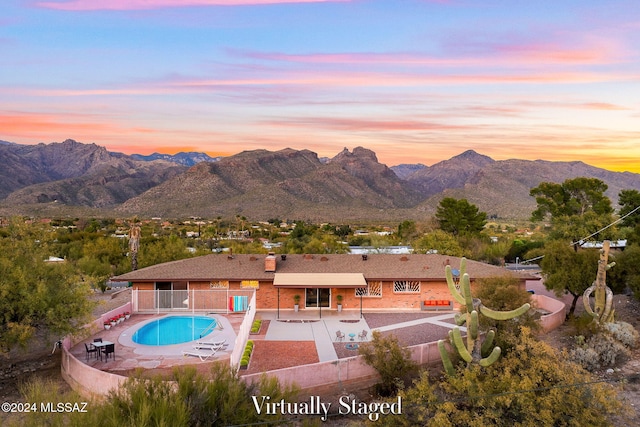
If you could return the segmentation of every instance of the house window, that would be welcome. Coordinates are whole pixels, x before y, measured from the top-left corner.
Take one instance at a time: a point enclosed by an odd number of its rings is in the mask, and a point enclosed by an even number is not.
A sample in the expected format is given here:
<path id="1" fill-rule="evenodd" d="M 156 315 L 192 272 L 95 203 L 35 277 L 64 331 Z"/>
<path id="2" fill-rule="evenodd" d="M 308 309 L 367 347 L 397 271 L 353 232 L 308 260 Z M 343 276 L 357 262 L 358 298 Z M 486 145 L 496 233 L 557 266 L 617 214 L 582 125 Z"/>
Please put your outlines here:
<path id="1" fill-rule="evenodd" d="M 420 281 L 394 281 L 394 293 L 420 293 Z"/>
<path id="2" fill-rule="evenodd" d="M 227 281 L 211 281 L 210 284 L 210 289 L 228 289 L 229 287 L 229 282 Z"/>
<path id="3" fill-rule="evenodd" d="M 257 280 L 245 280 L 241 281 L 241 288 L 245 288 L 258 289 L 259 287 L 259 281 Z"/>
<path id="4" fill-rule="evenodd" d="M 382 297 L 382 282 L 368 282 L 367 287 L 357 288 L 355 290 L 355 297 Z"/>

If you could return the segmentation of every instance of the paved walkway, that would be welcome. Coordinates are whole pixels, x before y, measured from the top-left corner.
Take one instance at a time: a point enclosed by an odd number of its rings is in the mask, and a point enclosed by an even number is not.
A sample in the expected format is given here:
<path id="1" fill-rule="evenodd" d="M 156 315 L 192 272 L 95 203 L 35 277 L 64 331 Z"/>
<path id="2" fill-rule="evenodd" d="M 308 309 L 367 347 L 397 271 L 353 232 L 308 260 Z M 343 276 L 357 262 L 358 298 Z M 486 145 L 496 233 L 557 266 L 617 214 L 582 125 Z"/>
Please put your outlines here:
<path id="1" fill-rule="evenodd" d="M 323 318 L 319 318 L 318 312 L 304 313 L 281 313 L 280 319 L 276 319 L 278 313 L 259 311 L 259 317 L 270 321 L 269 328 L 264 339 L 278 341 L 315 341 L 320 362 L 337 360 L 338 356 L 333 345 L 337 336 L 337 331 L 342 331 L 345 335 L 344 343 L 349 341 L 360 342 L 358 335 L 363 331 L 368 332 L 365 341 L 370 340 L 372 331 L 364 317 L 360 318 L 359 312 L 323 312 Z M 452 329 L 456 325 L 443 320 L 454 319 L 455 313 L 446 313 L 441 315 L 423 318 L 380 327 L 373 329 L 382 332 L 424 324 L 431 324 Z M 467 329 L 461 328 L 462 332 Z"/>
<path id="2" fill-rule="evenodd" d="M 297 313 L 292 311 L 281 311 L 279 320 L 276 312 L 260 311 L 258 318 L 270 320 L 270 324 L 264 339 L 279 341 L 314 341 L 320 362 L 337 360 L 338 356 L 334 345 L 337 330 L 345 334 L 344 344 L 350 344 L 352 334 L 354 343 L 360 342 L 358 336 L 363 330 L 367 332 L 366 342 L 371 338 L 372 329 L 358 310 L 340 312 L 327 310 L 322 312 L 322 319 L 317 311 L 305 310 Z M 100 331 L 96 336 L 116 343 L 115 358 L 108 361 L 89 358 L 86 363 L 98 369 L 114 372 L 143 368 L 149 369 L 169 367 L 188 364 L 201 363 L 196 357 L 183 357 L 182 350 L 193 350 L 193 342 L 166 346 L 146 346 L 133 343 L 131 339 L 133 332 L 146 322 L 162 317 L 163 315 L 138 315 L 133 316 L 123 324 L 115 327 L 108 331 Z M 233 348 L 238 330 L 244 314 L 215 315 L 225 329 L 214 331 L 215 339 L 225 339 L 230 345 L 217 353 L 215 360 L 228 359 Z M 381 332 L 423 324 L 431 324 L 450 329 L 455 325 L 443 320 L 452 319 L 455 313 L 450 312 L 443 314 L 375 328 Z M 95 336 L 86 338 L 72 348 L 71 352 L 81 361 L 86 361 L 84 343 L 90 343 Z"/>

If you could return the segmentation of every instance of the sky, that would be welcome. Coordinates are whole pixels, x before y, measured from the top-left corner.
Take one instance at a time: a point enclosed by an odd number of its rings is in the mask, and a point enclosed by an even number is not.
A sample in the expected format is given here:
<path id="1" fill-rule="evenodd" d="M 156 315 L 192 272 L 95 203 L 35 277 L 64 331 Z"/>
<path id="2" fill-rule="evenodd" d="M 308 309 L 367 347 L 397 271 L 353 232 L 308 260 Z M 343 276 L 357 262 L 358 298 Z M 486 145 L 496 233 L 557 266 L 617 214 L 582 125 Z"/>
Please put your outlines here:
<path id="1" fill-rule="evenodd" d="M 104 146 L 111 151 L 145 154 L 197 151 L 226 156 L 246 150 L 308 149 L 323 157 L 360 146 L 373 150 L 384 164 L 421 163 L 429 166 L 471 149 L 500 161 L 507 159 L 579 161 L 610 170 L 640 173 L 640 7 L 637 0 L 537 0 L 533 1 L 483 0 L 1 0 L 0 13 L 0 140 L 23 144 L 59 142 L 69 139 Z"/>

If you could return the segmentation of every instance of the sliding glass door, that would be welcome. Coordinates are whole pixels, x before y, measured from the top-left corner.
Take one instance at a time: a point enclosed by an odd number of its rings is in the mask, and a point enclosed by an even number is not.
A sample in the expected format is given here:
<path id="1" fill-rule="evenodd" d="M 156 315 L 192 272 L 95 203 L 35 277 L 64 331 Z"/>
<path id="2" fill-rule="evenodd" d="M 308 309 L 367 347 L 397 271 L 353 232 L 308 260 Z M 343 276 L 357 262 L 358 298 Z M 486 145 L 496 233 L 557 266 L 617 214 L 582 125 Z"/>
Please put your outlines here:
<path id="1" fill-rule="evenodd" d="M 307 288 L 306 290 L 305 307 L 307 308 L 330 307 L 330 297 L 331 293 L 329 288 Z"/>

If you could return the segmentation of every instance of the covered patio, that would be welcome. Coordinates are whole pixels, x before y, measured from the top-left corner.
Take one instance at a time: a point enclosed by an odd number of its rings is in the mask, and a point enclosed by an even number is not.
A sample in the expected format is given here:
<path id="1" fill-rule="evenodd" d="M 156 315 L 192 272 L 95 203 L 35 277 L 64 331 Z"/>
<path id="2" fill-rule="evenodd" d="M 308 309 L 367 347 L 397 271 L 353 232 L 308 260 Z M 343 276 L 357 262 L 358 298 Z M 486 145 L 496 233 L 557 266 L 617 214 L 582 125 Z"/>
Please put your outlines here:
<path id="1" fill-rule="evenodd" d="M 280 319 L 280 289 L 298 289 L 305 292 L 305 301 L 309 301 L 309 294 L 313 297 L 313 293 L 308 290 L 315 290 L 317 308 L 319 318 L 322 318 L 322 307 L 330 308 L 330 303 L 331 297 L 330 293 L 332 289 L 346 289 L 367 288 L 367 282 L 362 273 L 275 273 L 274 278 L 273 285 L 277 290 L 277 319 Z M 362 295 L 360 298 L 360 319 L 362 316 Z M 321 298 L 322 294 L 322 290 L 326 290 L 325 299 Z"/>

